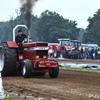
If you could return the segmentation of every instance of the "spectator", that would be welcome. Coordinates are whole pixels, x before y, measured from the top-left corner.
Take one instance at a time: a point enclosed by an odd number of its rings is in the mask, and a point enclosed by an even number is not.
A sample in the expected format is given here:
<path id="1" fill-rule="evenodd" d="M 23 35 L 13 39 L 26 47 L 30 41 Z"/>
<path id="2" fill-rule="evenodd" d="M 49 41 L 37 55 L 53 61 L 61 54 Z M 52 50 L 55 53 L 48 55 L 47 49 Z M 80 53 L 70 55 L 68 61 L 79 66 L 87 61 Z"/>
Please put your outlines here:
<path id="1" fill-rule="evenodd" d="M 91 58 L 93 61 L 93 57 L 94 49 L 92 46 L 91 54 Z"/>
<path id="2" fill-rule="evenodd" d="M 89 47 L 88 51 L 89 49 L 89 54 L 88 58 L 91 59 L 91 49 Z"/>
<path id="3" fill-rule="evenodd" d="M 100 47 L 98 47 L 98 51 L 100 51 Z"/>
<path id="4" fill-rule="evenodd" d="M 97 60 L 97 48 L 95 48 L 95 60 Z"/>
<path id="5" fill-rule="evenodd" d="M 81 49 L 81 57 L 83 60 L 83 46 Z"/>
<path id="6" fill-rule="evenodd" d="M 86 57 L 88 60 L 89 56 L 89 51 L 87 47 L 86 49 Z"/>

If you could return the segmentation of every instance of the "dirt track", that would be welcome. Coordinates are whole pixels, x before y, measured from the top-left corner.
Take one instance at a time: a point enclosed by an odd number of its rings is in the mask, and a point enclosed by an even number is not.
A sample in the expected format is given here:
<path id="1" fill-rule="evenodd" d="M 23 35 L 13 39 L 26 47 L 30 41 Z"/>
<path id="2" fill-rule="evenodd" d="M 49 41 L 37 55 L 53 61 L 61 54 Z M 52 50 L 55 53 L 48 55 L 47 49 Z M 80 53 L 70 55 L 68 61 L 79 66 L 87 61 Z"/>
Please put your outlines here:
<path id="1" fill-rule="evenodd" d="M 48 72 L 44 77 L 36 76 L 32 76 L 31 78 L 27 79 L 23 78 L 22 76 L 8 77 L 3 77 L 3 83 L 4 89 L 10 93 L 12 93 L 12 92 L 19 95 L 18 96 L 25 98 L 22 100 L 25 100 L 27 98 L 30 100 L 64 100 L 100 100 L 100 73 L 88 72 L 78 71 L 66 70 L 60 69 L 59 75 L 58 78 L 53 79 L 49 77 Z M 43 99 L 35 99 L 37 98 L 45 98 Z M 51 99 L 54 98 L 56 99 Z"/>
<path id="2" fill-rule="evenodd" d="M 71 63 L 84 64 L 93 64 L 100 65 L 100 60 L 96 60 L 86 59 L 70 59 L 58 58 L 50 58 L 48 59 L 53 59 L 59 62 L 60 63 L 68 63 L 66 62 Z"/>

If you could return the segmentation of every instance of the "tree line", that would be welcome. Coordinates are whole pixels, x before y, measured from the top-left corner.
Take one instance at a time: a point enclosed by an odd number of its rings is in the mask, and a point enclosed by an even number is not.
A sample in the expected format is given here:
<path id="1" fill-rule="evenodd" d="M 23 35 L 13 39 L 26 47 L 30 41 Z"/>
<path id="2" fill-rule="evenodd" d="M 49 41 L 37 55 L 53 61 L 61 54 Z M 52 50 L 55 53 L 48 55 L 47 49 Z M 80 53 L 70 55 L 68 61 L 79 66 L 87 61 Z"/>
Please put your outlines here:
<path id="1" fill-rule="evenodd" d="M 89 17 L 87 21 L 89 22 L 89 23 L 83 35 L 83 42 L 85 43 L 89 43 L 98 44 L 100 47 L 100 9 L 98 9 L 98 11 L 92 16 L 94 17 Z"/>
<path id="2" fill-rule="evenodd" d="M 94 43 L 99 45 L 100 46 L 100 16 L 100 9 L 98 9 L 98 10 L 94 15 L 93 17 L 89 17 L 87 21 L 90 22 L 85 30 L 82 28 L 77 28 L 77 24 L 76 21 L 74 21 L 67 19 L 64 18 L 59 14 L 58 13 L 47 10 L 42 13 L 41 13 L 40 17 L 39 17 L 32 15 L 31 16 L 31 21 L 30 36 L 33 42 L 34 41 L 39 41 L 50 42 L 52 43 L 57 42 L 57 37 L 60 38 L 69 38 L 74 40 L 79 39 L 77 40 L 81 39 L 81 42 L 84 43 Z M 12 41 L 12 32 L 14 27 L 19 24 L 23 24 L 26 25 L 26 22 L 24 18 L 25 13 L 24 11 L 20 9 L 20 11 L 16 10 L 17 16 L 15 19 L 12 16 L 9 21 L 4 22 L 0 22 L 0 40 L 3 41 Z M 17 29 L 16 30 L 16 36 L 18 33 L 18 29 L 21 29 L 25 35 L 27 32 L 25 28 L 19 28 Z"/>
<path id="3" fill-rule="evenodd" d="M 60 38 L 68 38 L 70 37 L 72 39 L 76 39 L 78 38 L 80 29 L 76 27 L 78 26 L 77 25 L 76 21 L 69 20 L 64 18 L 59 14 L 58 13 L 47 10 L 42 13 L 41 13 L 40 17 L 39 17 L 32 15 L 31 16 L 31 21 L 30 36 L 33 41 L 39 41 L 50 42 L 52 43 L 57 42 L 57 37 Z M 26 20 L 25 22 L 24 16 L 25 12 L 24 11 L 20 9 L 20 11 L 19 13 L 16 9 L 17 17 L 14 19 L 12 16 L 9 21 L 4 22 L 0 22 L 0 40 L 3 41 L 12 41 L 12 35 L 13 31 L 12 33 L 14 27 L 19 24 L 23 24 L 26 25 Z M 25 35 L 26 33 L 27 35 L 27 32 L 25 28 L 19 28 L 17 29 L 16 30 L 16 36 L 18 33 L 18 29 L 21 29 Z"/>

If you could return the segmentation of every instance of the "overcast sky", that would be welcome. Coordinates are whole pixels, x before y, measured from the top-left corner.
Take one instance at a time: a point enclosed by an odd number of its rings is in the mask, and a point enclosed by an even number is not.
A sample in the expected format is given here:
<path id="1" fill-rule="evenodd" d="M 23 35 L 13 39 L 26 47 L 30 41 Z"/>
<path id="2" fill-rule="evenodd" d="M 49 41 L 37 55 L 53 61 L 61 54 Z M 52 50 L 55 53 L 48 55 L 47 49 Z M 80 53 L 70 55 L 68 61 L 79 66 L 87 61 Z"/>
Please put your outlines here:
<path id="1" fill-rule="evenodd" d="M 38 15 L 38 16 L 44 11 L 48 9 L 51 11 L 54 11 L 58 13 L 63 16 L 63 17 L 68 19 L 70 20 L 74 20 L 76 21 L 78 25 L 76 26 L 79 27 L 86 28 L 88 24 L 87 20 L 90 15 L 92 18 L 96 11 L 100 8 L 100 0 L 39 0 L 36 4 L 34 8 L 33 9 L 33 14 Z M 20 6 L 19 0 L 0 0 L 1 1 L 0 4 L 0 21 L 6 21 L 10 19 L 10 16 L 12 16 L 16 17 L 15 9 L 19 9 L 21 5 Z"/>

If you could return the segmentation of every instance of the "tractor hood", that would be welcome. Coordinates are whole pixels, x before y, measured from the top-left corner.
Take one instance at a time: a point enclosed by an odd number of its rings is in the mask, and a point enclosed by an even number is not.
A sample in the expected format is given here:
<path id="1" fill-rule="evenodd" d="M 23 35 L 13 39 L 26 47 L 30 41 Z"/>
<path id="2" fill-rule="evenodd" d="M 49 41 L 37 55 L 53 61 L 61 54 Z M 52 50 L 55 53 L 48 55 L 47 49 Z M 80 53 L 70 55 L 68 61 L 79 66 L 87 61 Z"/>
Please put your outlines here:
<path id="1" fill-rule="evenodd" d="M 24 49 L 26 47 L 48 47 L 48 42 L 30 42 L 28 43 L 24 43 L 23 45 Z"/>
<path id="2" fill-rule="evenodd" d="M 65 50 L 71 50 L 73 48 L 71 46 L 65 45 Z"/>

